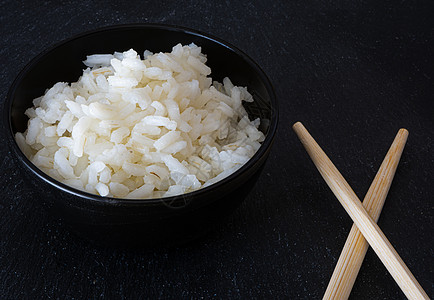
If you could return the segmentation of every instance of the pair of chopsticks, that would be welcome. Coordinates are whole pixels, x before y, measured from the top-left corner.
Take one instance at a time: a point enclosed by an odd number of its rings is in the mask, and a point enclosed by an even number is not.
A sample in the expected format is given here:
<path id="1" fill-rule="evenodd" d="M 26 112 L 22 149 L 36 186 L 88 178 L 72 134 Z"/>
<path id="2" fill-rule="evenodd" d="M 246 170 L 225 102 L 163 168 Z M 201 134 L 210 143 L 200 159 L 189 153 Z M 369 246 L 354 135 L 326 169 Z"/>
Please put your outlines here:
<path id="1" fill-rule="evenodd" d="M 378 256 L 408 299 L 429 299 L 427 295 L 400 257 L 376 223 L 388 192 L 408 135 L 408 130 L 400 129 L 364 199 L 363 205 L 347 182 L 324 152 L 301 123 L 297 122 L 292 126 L 322 176 L 328 185 L 352 219 L 354 223 L 333 274 L 323 299 L 344 299 L 348 298 L 365 255 L 369 244 Z"/>

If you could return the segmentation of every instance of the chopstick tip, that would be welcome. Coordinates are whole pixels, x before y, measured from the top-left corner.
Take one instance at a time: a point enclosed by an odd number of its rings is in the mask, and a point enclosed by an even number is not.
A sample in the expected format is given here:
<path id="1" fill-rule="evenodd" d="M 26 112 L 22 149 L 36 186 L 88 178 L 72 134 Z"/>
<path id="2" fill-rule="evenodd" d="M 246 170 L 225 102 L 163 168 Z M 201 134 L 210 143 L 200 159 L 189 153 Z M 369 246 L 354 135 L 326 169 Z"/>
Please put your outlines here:
<path id="1" fill-rule="evenodd" d="M 404 137 L 407 138 L 409 134 L 409 131 L 407 129 L 403 128 L 401 128 L 400 130 L 399 128 L 398 134 L 399 134 Z"/>
<path id="2" fill-rule="evenodd" d="M 298 127 L 304 127 L 302 123 L 299 121 L 295 123 L 294 123 L 292 127 L 294 130 Z"/>

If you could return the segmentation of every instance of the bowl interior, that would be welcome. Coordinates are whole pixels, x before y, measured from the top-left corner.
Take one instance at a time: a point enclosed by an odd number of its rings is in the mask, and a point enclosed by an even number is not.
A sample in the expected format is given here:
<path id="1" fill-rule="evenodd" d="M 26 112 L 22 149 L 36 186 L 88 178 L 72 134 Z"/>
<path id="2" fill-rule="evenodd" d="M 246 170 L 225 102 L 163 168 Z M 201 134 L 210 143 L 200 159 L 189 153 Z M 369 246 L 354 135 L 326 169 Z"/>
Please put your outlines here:
<path id="1" fill-rule="evenodd" d="M 188 29 L 170 26 L 156 25 L 140 25 L 136 24 L 104 28 L 86 33 L 62 42 L 36 57 L 18 76 L 10 90 L 8 97 L 11 133 L 22 132 L 26 130 L 28 118 L 24 115 L 25 110 L 33 105 L 31 100 L 44 94 L 45 90 L 49 88 L 57 82 L 76 82 L 86 66 L 81 62 L 86 59 L 86 55 L 112 53 L 116 51 L 125 51 L 132 48 L 142 55 L 145 50 L 149 50 L 153 52 L 170 52 L 173 46 L 179 43 L 184 44 L 194 43 L 202 48 L 202 52 L 206 54 L 208 59 L 207 64 L 212 70 L 211 76 L 213 80 L 222 81 L 224 77 L 229 77 L 235 85 L 246 86 L 255 99 L 254 103 L 244 103 L 251 119 L 260 118 L 261 122 L 260 130 L 267 136 L 262 148 L 268 148 L 277 126 L 277 115 L 273 90 L 267 78 L 260 68 L 246 55 L 234 47 L 217 39 Z"/>

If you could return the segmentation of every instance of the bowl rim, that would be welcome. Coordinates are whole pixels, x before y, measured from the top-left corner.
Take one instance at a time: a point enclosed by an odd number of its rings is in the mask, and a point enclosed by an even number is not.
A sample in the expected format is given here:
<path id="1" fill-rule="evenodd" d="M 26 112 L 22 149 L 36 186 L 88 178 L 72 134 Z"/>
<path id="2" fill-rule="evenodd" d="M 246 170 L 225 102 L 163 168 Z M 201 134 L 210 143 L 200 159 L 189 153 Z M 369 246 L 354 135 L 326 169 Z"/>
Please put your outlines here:
<path id="1" fill-rule="evenodd" d="M 29 61 L 21 71 L 17 75 L 8 91 L 3 109 L 3 118 L 6 131 L 6 138 L 9 145 L 14 151 L 20 161 L 34 174 L 42 180 L 59 189 L 71 195 L 103 204 L 127 205 L 137 205 L 144 204 L 157 205 L 162 203 L 173 202 L 182 198 L 187 198 L 192 199 L 204 195 L 225 185 L 229 182 L 245 173 L 252 167 L 267 153 L 273 142 L 277 129 L 278 121 L 279 117 L 277 101 L 274 89 L 268 77 L 259 65 L 245 53 L 235 46 L 213 35 L 189 28 L 177 25 L 154 23 L 129 23 L 100 27 L 95 29 L 83 32 L 58 42 L 47 48 Z M 236 54 L 251 66 L 259 76 L 264 84 L 271 101 L 271 117 L 268 131 L 260 147 L 253 156 L 248 161 L 232 174 L 219 181 L 204 188 L 183 194 L 174 196 L 157 198 L 135 199 L 118 198 L 102 196 L 86 192 L 69 186 L 49 176 L 33 164 L 25 155 L 21 150 L 15 140 L 11 120 L 12 99 L 17 87 L 24 77 L 40 60 L 59 47 L 68 43 L 86 36 L 106 31 L 112 31 L 122 29 L 133 29 L 136 28 L 143 28 L 158 29 L 184 33 L 206 39 L 218 44 L 228 49 Z"/>

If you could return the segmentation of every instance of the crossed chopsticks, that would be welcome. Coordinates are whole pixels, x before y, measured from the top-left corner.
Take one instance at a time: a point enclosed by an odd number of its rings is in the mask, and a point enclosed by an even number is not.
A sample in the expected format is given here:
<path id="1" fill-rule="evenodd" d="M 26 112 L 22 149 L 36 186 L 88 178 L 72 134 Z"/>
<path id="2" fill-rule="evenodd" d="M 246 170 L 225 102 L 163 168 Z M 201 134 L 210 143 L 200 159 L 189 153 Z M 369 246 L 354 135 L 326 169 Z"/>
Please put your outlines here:
<path id="1" fill-rule="evenodd" d="M 364 199 L 363 205 L 349 185 L 331 161 L 302 124 L 298 122 L 293 125 L 294 130 L 317 168 L 328 185 L 352 219 L 354 223 L 341 254 L 323 299 L 347 299 L 349 295 L 367 250 L 369 244 L 378 256 L 408 299 L 429 299 L 427 295 L 417 281 L 376 223 L 388 192 L 396 169 L 408 136 L 408 130 L 400 129 Z"/>

